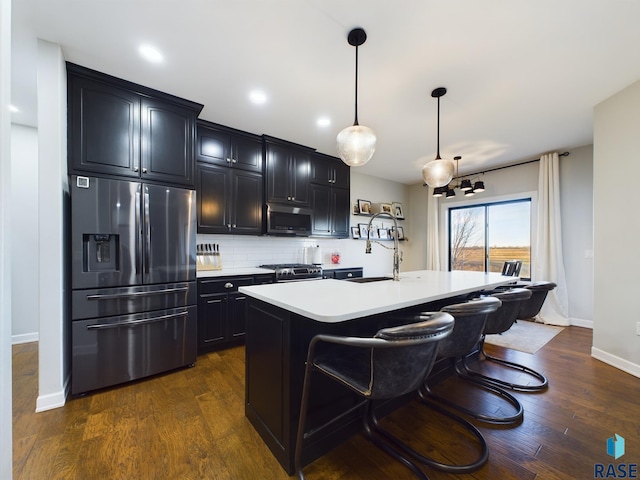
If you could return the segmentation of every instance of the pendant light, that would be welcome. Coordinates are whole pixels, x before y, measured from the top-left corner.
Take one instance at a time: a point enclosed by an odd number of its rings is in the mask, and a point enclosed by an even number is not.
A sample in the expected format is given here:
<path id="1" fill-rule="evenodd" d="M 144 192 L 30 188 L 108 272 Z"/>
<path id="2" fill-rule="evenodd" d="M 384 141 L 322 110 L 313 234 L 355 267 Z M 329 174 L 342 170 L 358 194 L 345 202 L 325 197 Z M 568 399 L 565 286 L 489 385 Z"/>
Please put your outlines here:
<path id="1" fill-rule="evenodd" d="M 367 36 L 365 32 L 362 28 L 354 28 L 348 35 L 348 43 L 356 47 L 355 78 L 355 117 L 353 125 L 342 130 L 337 137 L 337 148 L 339 156 L 345 164 L 355 167 L 364 165 L 369 161 L 375 152 L 376 142 L 376 136 L 372 129 L 368 127 L 359 125 L 358 120 L 357 104 L 358 82 L 358 47 L 365 43 Z"/>
<path id="2" fill-rule="evenodd" d="M 435 160 L 431 161 L 424 165 L 422 172 L 423 179 L 426 184 L 432 187 L 443 187 L 449 184 L 453 177 L 454 171 L 454 166 L 451 161 L 442 159 L 440 155 L 439 142 L 440 102 L 440 97 L 444 96 L 447 91 L 443 86 L 432 91 L 431 96 L 437 99 L 438 104 L 437 115 L 437 154 Z"/>

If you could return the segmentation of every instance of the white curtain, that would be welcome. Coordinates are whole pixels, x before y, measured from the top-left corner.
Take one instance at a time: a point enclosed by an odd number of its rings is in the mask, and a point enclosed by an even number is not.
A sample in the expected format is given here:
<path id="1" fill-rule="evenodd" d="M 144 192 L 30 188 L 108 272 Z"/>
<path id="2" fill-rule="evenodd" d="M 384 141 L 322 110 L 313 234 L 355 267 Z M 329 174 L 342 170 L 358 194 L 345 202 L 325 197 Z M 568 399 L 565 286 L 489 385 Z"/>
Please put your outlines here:
<path id="1" fill-rule="evenodd" d="M 536 242 L 536 248 L 533 259 L 534 267 L 532 274 L 532 281 L 551 281 L 557 284 L 556 288 L 550 291 L 538 317 L 544 323 L 559 325 L 569 325 L 567 291 L 563 259 L 561 225 L 559 167 L 559 157 L 557 153 L 542 155 L 540 161 L 538 189 L 538 202 Z"/>
<path id="2" fill-rule="evenodd" d="M 429 270 L 441 270 L 440 246 L 439 235 L 439 212 L 440 202 L 438 197 L 433 197 L 433 187 L 428 187 L 428 194 L 427 217 L 427 263 L 426 268 Z"/>

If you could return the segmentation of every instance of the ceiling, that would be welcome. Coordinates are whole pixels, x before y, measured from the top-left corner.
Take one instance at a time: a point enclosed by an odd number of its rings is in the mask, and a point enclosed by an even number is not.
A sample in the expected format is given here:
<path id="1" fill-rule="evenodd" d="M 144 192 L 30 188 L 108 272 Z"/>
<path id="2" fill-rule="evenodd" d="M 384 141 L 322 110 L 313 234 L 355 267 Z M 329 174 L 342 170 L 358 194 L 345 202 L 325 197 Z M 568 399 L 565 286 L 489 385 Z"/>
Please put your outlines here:
<path id="1" fill-rule="evenodd" d="M 640 78 L 640 63 L 638 59 L 640 4 L 637 0 L 440 0 L 103 0 L 13 0 L 12 103 L 21 110 L 11 116 L 14 123 L 37 126 L 36 79 L 37 37 L 60 45 L 66 60 L 204 104 L 201 118 L 254 133 L 274 135 L 336 156 L 335 137 L 339 131 L 353 123 L 355 49 L 346 42 L 348 31 L 360 25 L 369 37 L 359 51 L 358 120 L 375 131 L 379 141 L 373 159 L 358 171 L 407 184 L 421 183 L 421 166 L 435 157 L 437 104 L 430 91 L 443 85 L 449 92 L 440 100 L 440 149 L 443 159 L 461 155 L 460 172 L 468 173 L 539 157 L 543 153 L 592 144 L 592 107 Z M 164 63 L 150 64 L 136 52 L 141 43 L 152 44 L 164 53 Z M 248 92 L 255 87 L 267 93 L 268 101 L 260 106 L 248 101 Z M 328 128 L 315 125 L 319 116 L 331 118 Z"/>

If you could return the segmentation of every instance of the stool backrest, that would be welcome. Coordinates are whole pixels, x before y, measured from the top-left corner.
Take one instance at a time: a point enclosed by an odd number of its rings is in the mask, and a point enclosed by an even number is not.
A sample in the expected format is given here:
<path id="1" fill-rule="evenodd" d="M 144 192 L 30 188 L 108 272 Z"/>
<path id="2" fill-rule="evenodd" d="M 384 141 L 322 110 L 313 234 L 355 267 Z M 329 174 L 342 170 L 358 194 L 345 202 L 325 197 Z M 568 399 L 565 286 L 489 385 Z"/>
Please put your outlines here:
<path id="1" fill-rule="evenodd" d="M 311 357 L 315 342 L 324 342 L 336 344 L 336 348 L 323 349 L 323 353 L 313 360 L 314 364 L 326 373 L 362 395 L 372 399 L 385 399 L 394 398 L 416 390 L 424 381 L 430 372 L 436 357 L 438 342 L 450 334 L 453 329 L 454 321 L 451 315 L 440 312 L 422 313 L 416 318 L 419 322 L 379 330 L 373 338 L 345 337 L 318 335 L 313 339 L 310 348 Z"/>
<path id="2" fill-rule="evenodd" d="M 505 261 L 503 265 L 502 273 L 501 274 L 505 276 L 519 276 L 522 265 L 522 261 L 518 260 L 511 261 Z"/>
<path id="3" fill-rule="evenodd" d="M 485 334 L 499 334 L 509 330 L 518 317 L 522 303 L 527 300 L 532 296 L 531 290 L 524 288 L 514 288 L 509 290 L 489 293 L 491 297 L 498 298 L 501 302 L 501 306 L 495 312 L 488 314 L 487 322 L 484 331 Z"/>
<path id="4" fill-rule="evenodd" d="M 549 291 L 553 290 L 556 286 L 555 282 L 541 281 L 526 286 L 524 286 L 532 292 L 530 299 L 522 303 L 520 309 L 518 316 L 518 319 L 527 319 L 534 318 L 540 311 Z"/>
<path id="5" fill-rule="evenodd" d="M 446 306 L 441 309 L 441 311 L 451 314 L 455 320 L 454 328 L 451 334 L 440 342 L 438 356 L 447 358 L 458 357 L 463 356 L 472 351 L 481 338 L 484 330 L 488 315 L 494 312 L 500 307 L 501 303 L 499 299 L 492 297 L 484 297 L 477 299 L 473 299 L 467 302 Z"/>

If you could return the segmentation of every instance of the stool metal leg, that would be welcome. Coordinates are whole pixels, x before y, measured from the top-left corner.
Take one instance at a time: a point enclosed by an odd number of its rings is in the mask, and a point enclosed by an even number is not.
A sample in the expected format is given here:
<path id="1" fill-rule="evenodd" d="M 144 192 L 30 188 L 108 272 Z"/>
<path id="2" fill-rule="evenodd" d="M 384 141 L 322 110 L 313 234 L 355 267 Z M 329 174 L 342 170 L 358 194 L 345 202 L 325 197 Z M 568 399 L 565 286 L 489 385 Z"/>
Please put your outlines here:
<path id="1" fill-rule="evenodd" d="M 481 342 L 481 346 L 480 350 L 481 354 L 486 360 L 503 365 L 510 368 L 526 373 L 539 380 L 540 384 L 530 385 L 516 384 L 511 382 L 484 375 L 470 368 L 467 364 L 465 358 L 462 363 L 466 374 L 494 384 L 500 387 L 508 388 L 512 390 L 527 392 L 538 391 L 544 390 L 548 388 L 548 379 L 542 374 L 526 366 L 488 355 L 484 350 L 484 337 Z"/>

